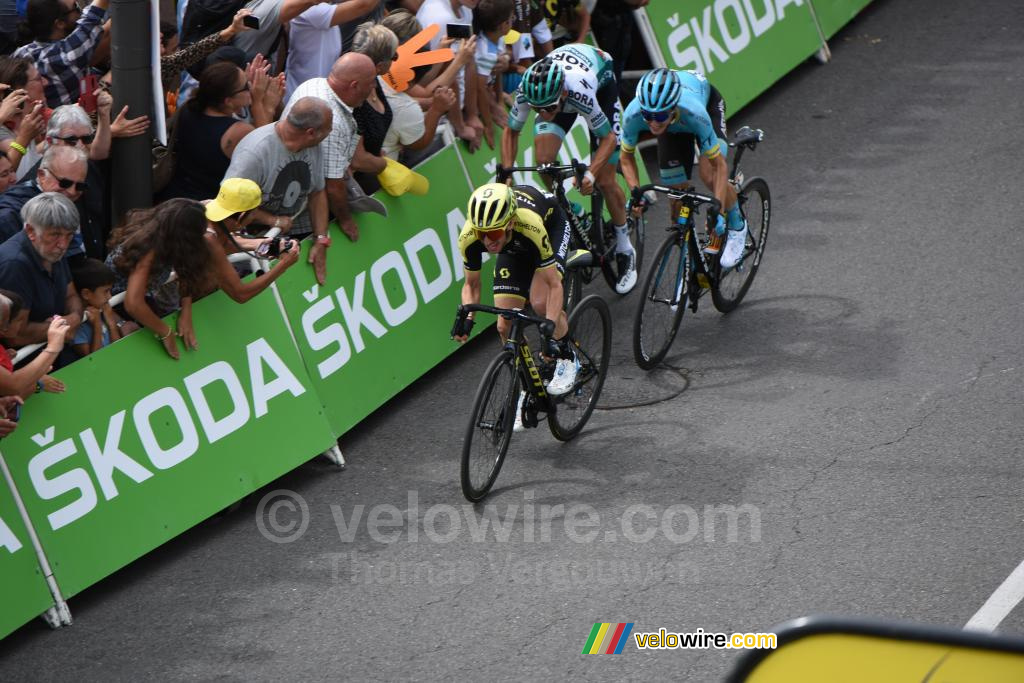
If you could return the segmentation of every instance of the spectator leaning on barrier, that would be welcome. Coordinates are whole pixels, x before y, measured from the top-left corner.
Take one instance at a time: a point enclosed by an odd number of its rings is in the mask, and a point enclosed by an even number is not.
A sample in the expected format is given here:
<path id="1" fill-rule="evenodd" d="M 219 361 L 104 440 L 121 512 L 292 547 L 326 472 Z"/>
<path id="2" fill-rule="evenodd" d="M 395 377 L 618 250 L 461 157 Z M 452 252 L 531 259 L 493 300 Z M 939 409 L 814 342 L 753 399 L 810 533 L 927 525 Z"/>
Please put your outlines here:
<path id="1" fill-rule="evenodd" d="M 67 340 L 73 338 L 82 320 L 83 307 L 72 280 L 69 266 L 65 254 L 79 223 L 78 212 L 73 203 L 65 196 L 54 192 L 46 192 L 29 200 L 21 211 L 25 226 L 23 231 L 0 245 L 0 288 L 8 289 L 20 295 L 25 305 L 15 321 L 17 331 L 9 340 L 17 347 L 46 340 L 50 319 L 56 316 L 64 317 L 68 323 Z M 59 367 L 75 359 L 65 351 L 56 360 L 55 364 Z"/>
<path id="2" fill-rule="evenodd" d="M 198 341 L 192 319 L 192 300 L 221 287 L 233 300 L 243 303 L 262 291 L 298 258 L 298 245 L 294 243 L 282 253 L 276 266 L 268 273 L 243 284 L 227 259 L 220 235 L 222 230 L 232 231 L 247 223 L 247 214 L 257 206 L 262 197 L 259 187 L 250 181 L 235 178 L 226 180 L 219 196 L 204 207 L 202 203 L 184 198 L 171 199 L 154 208 L 131 212 L 125 225 L 118 228 L 111 239 L 120 243 L 110 257 L 119 277 L 113 290 L 125 290 L 125 309 L 137 321 L 152 332 L 172 358 L 180 358 L 176 338 L 181 337 L 187 349 L 198 349 Z M 149 294 L 164 281 L 172 270 L 177 275 L 181 296 L 181 309 L 177 322 L 177 332 L 162 320 L 147 301 Z M 233 243 L 241 239 L 225 235 L 226 242 Z"/>
<path id="3" fill-rule="evenodd" d="M 43 192 L 56 192 L 64 195 L 72 201 L 76 201 L 85 189 L 88 167 L 86 154 L 81 148 L 61 146 L 54 146 L 47 149 L 33 178 L 14 186 L 0 196 L 0 243 L 10 239 L 22 232 L 24 225 L 22 211 L 27 202 Z M 73 255 L 82 254 L 82 242 L 79 236 L 77 240 L 78 250 Z M 76 223 L 76 230 L 80 226 Z"/>
<path id="4" fill-rule="evenodd" d="M 376 73 L 372 60 L 363 54 L 348 53 L 337 59 L 327 78 L 311 79 L 297 88 L 286 108 L 286 115 L 290 116 L 299 101 L 306 99 L 313 99 L 326 103 L 332 113 L 332 128 L 321 148 L 323 152 L 323 171 L 326 178 L 326 196 L 331 211 L 343 232 L 353 241 L 358 240 L 358 227 L 349 209 L 346 176 L 357 147 L 359 134 L 352 110 L 364 101 L 376 82 Z"/>
<path id="5" fill-rule="evenodd" d="M 86 75 L 95 50 L 104 33 L 104 21 L 107 12 L 108 0 L 96 0 L 83 10 L 79 8 L 76 0 L 28 0 L 26 29 L 33 40 L 14 52 L 14 57 L 25 57 L 31 59 L 48 82 L 44 89 L 47 104 L 51 107 L 77 102 L 80 93 L 80 79 Z"/>
<path id="6" fill-rule="evenodd" d="M 351 164 L 354 177 L 367 194 L 375 192 L 380 186 L 376 178 L 387 166 L 381 150 L 386 134 L 392 123 L 393 115 L 379 77 L 389 71 L 397 54 L 398 38 L 391 30 L 380 24 L 365 23 L 358 30 L 353 41 L 352 52 L 366 55 L 373 63 L 378 77 L 374 81 L 373 86 L 362 103 L 353 108 L 352 114 L 360 131 L 360 140 Z"/>
<path id="7" fill-rule="evenodd" d="M 176 337 L 183 337 L 187 348 L 196 348 L 196 340 L 192 322 L 192 297 L 207 289 L 212 277 L 212 259 L 207 249 L 203 248 L 203 236 L 206 230 L 206 223 L 201 204 L 193 200 L 180 198 L 170 200 L 150 209 L 130 211 L 124 224 L 115 229 L 111 237 L 111 245 L 116 244 L 107 260 L 119 277 L 113 288 L 114 294 L 125 290 L 124 309 L 140 325 L 152 331 L 171 357 L 179 359 Z M 146 299 L 168 279 L 173 270 L 177 278 L 181 308 L 176 331 L 161 319 Z"/>
<path id="8" fill-rule="evenodd" d="M 320 144 L 332 130 L 332 109 L 321 99 L 314 97 L 299 97 L 280 121 L 257 129 L 245 137 L 236 149 L 224 178 L 246 178 L 257 183 L 261 188 L 263 201 L 260 207 L 254 210 L 255 223 L 278 228 L 296 238 L 313 233 L 315 241 L 308 254 L 319 284 L 324 284 L 326 275 L 326 249 L 331 245 L 328 230 L 328 202 L 325 187 L 324 156 Z"/>
<path id="9" fill-rule="evenodd" d="M 48 375 L 56 358 L 64 349 L 68 324 L 63 317 L 57 316 L 50 320 L 46 334 L 47 342 L 44 350 L 16 370 L 12 363 L 11 357 L 5 348 L 0 348 L 0 395 L 16 395 L 26 398 L 41 391 L 61 394 L 65 389 L 64 383 Z M 6 290 L 0 290 L 0 341 L 5 341 L 17 332 L 16 326 L 11 322 L 18 318 L 23 306 L 23 301 L 17 293 Z"/>
<path id="10" fill-rule="evenodd" d="M 253 181 L 241 178 L 230 178 L 224 181 L 216 198 L 205 205 L 205 214 L 208 224 L 205 234 L 206 245 L 212 256 L 217 286 L 236 302 L 244 303 L 263 291 L 297 261 L 299 256 L 299 241 L 285 238 L 275 238 L 268 240 L 245 238 L 238 234 L 251 222 L 254 210 L 263 201 L 260 187 Z M 266 247 L 272 247 L 267 257 L 279 259 L 270 271 L 247 281 L 242 281 L 227 258 L 227 254 L 242 251 L 254 252 L 260 256 Z"/>

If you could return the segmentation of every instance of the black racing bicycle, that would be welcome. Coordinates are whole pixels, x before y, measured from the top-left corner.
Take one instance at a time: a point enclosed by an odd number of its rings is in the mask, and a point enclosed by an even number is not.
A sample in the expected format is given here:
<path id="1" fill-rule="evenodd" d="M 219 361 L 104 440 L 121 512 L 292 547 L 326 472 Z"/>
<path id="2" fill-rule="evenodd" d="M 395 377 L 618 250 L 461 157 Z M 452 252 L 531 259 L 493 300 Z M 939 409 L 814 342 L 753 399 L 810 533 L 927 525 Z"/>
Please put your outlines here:
<path id="1" fill-rule="evenodd" d="M 769 230 L 771 199 L 767 183 L 763 178 L 754 177 L 744 181 L 738 167 L 745 149 L 753 150 L 763 138 L 763 131 L 742 127 L 728 146 L 737 148 L 729 180 L 736 188 L 741 212 L 748 223 L 749 231 L 743 255 L 734 268 L 721 268 L 718 255 L 704 252 L 719 212 L 719 202 L 713 197 L 688 190 L 679 190 L 654 184 L 640 186 L 639 192 L 655 191 L 681 203 L 676 223 L 666 229 L 669 233 L 652 260 L 634 320 L 633 347 L 635 361 L 642 369 L 652 369 L 663 359 L 675 338 L 687 305 L 696 313 L 700 298 L 710 291 L 713 304 L 718 311 L 726 313 L 736 308 L 749 290 L 760 265 Z M 706 232 L 698 234 L 695 216 L 702 207 L 706 207 Z"/>
<path id="2" fill-rule="evenodd" d="M 619 276 L 616 261 L 616 240 L 613 223 L 604 219 L 604 205 L 602 193 L 595 187 L 591 197 L 591 209 L 589 213 L 577 214 L 563 187 L 563 180 L 575 178 L 578 187 L 589 167 L 573 158 L 568 165 L 542 164 L 537 166 L 507 167 L 498 166 L 496 173 L 496 182 L 504 182 L 513 173 L 536 173 L 549 181 L 555 198 L 569 220 L 571 231 L 567 264 L 574 261 L 578 267 L 567 270 L 563 283 L 565 293 L 564 306 L 567 313 L 582 299 L 582 287 L 592 281 L 595 268 L 599 269 L 613 293 Z M 634 220 L 631 216 L 627 222 L 630 239 L 636 252 L 635 268 L 639 274 L 642 263 L 645 237 L 643 219 Z M 584 252 L 590 253 L 590 260 L 581 260 Z"/>
<path id="3" fill-rule="evenodd" d="M 545 414 L 552 436 L 562 441 L 569 441 L 579 434 L 596 406 L 606 376 L 611 350 L 611 316 L 607 305 L 599 296 L 591 295 L 578 304 L 568 318 L 569 336 L 580 364 L 573 386 L 564 395 L 552 396 L 546 392 L 544 380 L 553 374 L 554 361 L 547 361 L 535 354 L 526 338 L 526 328 L 536 324 L 543 340 L 554 333 L 554 322 L 516 310 L 477 304 L 459 306 L 453 333 L 462 328 L 467 314 L 473 311 L 492 313 L 511 321 L 511 329 L 502 350 L 486 369 L 475 396 L 470 420 L 465 433 L 461 461 L 461 485 L 464 496 L 471 502 L 478 502 L 488 493 L 497 477 L 510 444 L 521 392 L 525 392 L 521 414 L 524 427 L 536 427 L 541 416 Z"/>

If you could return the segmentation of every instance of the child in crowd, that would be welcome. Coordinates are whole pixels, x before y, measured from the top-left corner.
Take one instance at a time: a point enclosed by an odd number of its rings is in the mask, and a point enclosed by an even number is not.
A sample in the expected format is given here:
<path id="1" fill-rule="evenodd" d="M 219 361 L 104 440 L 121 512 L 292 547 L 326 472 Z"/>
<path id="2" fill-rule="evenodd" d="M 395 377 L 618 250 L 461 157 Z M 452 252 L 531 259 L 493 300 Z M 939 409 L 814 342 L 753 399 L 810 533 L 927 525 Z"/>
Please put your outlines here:
<path id="1" fill-rule="evenodd" d="M 135 324 L 121 318 L 110 306 L 111 292 L 116 277 L 114 272 L 101 261 L 90 258 L 72 272 L 75 286 L 85 306 L 88 317 L 79 328 L 72 343 L 74 351 L 83 357 L 95 352 L 138 328 Z"/>
<path id="2" fill-rule="evenodd" d="M 476 10 L 476 21 L 480 30 L 476 47 L 476 63 L 478 107 L 484 123 L 484 136 L 489 146 L 494 149 L 494 124 L 504 125 L 501 91 L 502 75 L 509 69 L 511 52 L 505 40 L 511 30 L 513 15 L 513 0 L 482 0 Z"/>

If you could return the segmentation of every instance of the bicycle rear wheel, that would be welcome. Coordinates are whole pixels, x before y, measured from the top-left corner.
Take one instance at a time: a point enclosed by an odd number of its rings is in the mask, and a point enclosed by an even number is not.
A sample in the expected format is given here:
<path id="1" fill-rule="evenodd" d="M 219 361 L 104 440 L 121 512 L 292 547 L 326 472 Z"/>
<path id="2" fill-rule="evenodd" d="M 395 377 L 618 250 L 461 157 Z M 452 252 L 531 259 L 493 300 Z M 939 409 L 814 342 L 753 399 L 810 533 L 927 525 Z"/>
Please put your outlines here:
<path id="1" fill-rule="evenodd" d="M 747 180 L 738 192 L 738 200 L 742 211 L 748 223 L 749 231 L 743 257 L 733 269 L 723 272 L 719 269 L 717 281 L 711 291 L 713 303 L 716 309 L 723 313 L 731 311 L 737 307 L 750 288 L 760 264 L 768 234 L 770 219 L 770 194 L 768 186 L 764 179 L 757 177 Z"/>
<path id="2" fill-rule="evenodd" d="M 598 295 L 590 295 L 581 301 L 569 317 L 569 335 L 575 345 L 575 350 L 581 364 L 573 389 L 561 396 L 548 396 L 553 408 L 548 414 L 549 429 L 556 439 L 568 441 L 577 436 L 589 418 L 596 405 L 605 380 L 611 352 L 611 315 L 607 304 Z"/>
<path id="3" fill-rule="evenodd" d="M 633 329 L 633 348 L 634 358 L 639 367 L 646 370 L 652 369 L 663 359 L 675 338 L 687 303 L 691 264 L 688 255 L 689 244 L 674 230 L 660 246 L 653 260 L 645 281 L 640 302 L 635 315 Z"/>
<path id="4" fill-rule="evenodd" d="M 463 445 L 461 465 L 461 485 L 464 496 L 471 502 L 477 502 L 487 494 L 497 477 L 510 443 L 516 410 L 518 406 L 519 383 L 515 366 L 515 358 L 510 351 L 504 350 L 490 364 L 484 374 L 475 396 L 471 418 L 466 431 Z"/>

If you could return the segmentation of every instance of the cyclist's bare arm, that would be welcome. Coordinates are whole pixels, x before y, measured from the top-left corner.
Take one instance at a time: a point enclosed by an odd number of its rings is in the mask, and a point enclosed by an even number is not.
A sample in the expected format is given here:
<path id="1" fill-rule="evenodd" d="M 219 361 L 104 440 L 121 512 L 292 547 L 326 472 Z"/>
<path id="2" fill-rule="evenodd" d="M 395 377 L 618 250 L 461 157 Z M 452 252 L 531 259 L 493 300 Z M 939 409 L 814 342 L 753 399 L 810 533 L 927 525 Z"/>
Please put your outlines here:
<path id="1" fill-rule="evenodd" d="M 562 339 L 568 332 L 567 318 L 562 308 L 564 296 L 562 280 L 556 267 L 548 267 L 538 271 L 542 281 L 547 287 L 544 316 L 555 323 L 554 339 Z"/>
<path id="2" fill-rule="evenodd" d="M 640 181 L 635 156 L 633 152 L 628 152 L 623 149 L 620 155 L 620 162 L 622 173 L 630 190 L 640 185 Z"/>
<path id="3" fill-rule="evenodd" d="M 594 154 L 590 168 L 591 173 L 596 176 L 609 160 L 616 148 L 617 144 L 617 140 L 614 131 L 610 131 L 601 141 L 597 149 Z"/>
<path id="4" fill-rule="evenodd" d="M 472 271 L 464 269 L 465 278 L 461 293 L 461 304 L 476 304 L 480 302 L 481 282 L 481 278 L 480 271 Z M 462 336 L 455 336 L 453 340 L 463 343 L 469 338 L 467 334 Z M 467 316 L 468 319 L 472 320 L 475 314 L 471 312 Z"/>
<path id="5" fill-rule="evenodd" d="M 501 147 L 501 165 L 507 167 L 514 166 L 518 150 L 519 131 L 513 130 L 511 126 L 506 125 L 502 132 Z"/>
<path id="6" fill-rule="evenodd" d="M 709 177 L 702 178 L 713 194 L 720 202 L 723 213 L 736 202 L 736 193 L 728 181 L 728 167 L 724 156 L 720 154 L 707 160 L 709 171 Z"/>

